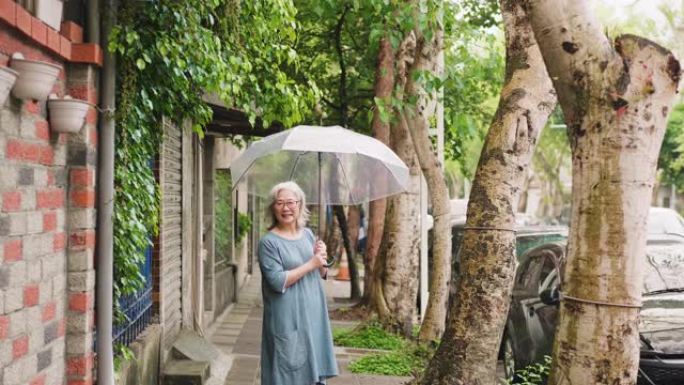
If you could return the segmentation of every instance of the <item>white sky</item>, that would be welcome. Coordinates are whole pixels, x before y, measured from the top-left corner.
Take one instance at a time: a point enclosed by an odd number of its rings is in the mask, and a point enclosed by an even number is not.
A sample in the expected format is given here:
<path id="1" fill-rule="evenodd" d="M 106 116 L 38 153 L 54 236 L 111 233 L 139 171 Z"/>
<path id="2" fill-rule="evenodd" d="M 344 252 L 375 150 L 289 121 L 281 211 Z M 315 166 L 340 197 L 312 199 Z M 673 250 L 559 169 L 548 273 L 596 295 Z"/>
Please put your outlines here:
<path id="1" fill-rule="evenodd" d="M 609 24 L 614 20 L 623 21 L 627 20 L 631 16 L 637 15 L 647 20 L 650 19 L 658 25 L 665 22 L 665 18 L 658 8 L 662 5 L 666 5 L 672 8 L 681 10 L 683 1 L 681 0 L 589 0 L 592 4 L 604 23 Z"/>

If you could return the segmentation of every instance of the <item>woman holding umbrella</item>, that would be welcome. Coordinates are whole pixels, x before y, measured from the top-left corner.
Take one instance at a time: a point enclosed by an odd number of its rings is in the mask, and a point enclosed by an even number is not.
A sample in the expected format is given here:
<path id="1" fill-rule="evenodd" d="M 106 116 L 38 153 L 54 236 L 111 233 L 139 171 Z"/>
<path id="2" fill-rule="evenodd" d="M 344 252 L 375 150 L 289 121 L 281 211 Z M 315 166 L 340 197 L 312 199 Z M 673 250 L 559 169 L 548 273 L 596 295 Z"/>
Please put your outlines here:
<path id="1" fill-rule="evenodd" d="M 283 182 L 271 188 L 271 203 L 269 207 L 272 223 L 267 234 L 259 241 L 258 254 L 259 265 L 262 273 L 262 291 L 264 307 L 261 354 L 261 385 L 296 385 L 323 384 L 327 378 L 337 376 L 338 371 L 334 353 L 325 295 L 320 279 L 327 275 L 326 260 L 326 245 L 321 241 L 316 241 L 312 231 L 304 227 L 309 215 L 302 189 L 295 182 Z"/>

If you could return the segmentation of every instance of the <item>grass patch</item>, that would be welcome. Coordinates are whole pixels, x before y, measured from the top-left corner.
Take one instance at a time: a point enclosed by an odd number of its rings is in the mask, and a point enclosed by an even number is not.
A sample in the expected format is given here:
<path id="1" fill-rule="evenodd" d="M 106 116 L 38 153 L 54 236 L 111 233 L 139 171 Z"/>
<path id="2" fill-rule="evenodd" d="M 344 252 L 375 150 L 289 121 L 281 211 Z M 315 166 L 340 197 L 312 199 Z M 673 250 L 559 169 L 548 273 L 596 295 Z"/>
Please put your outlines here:
<path id="1" fill-rule="evenodd" d="M 402 349 L 385 353 L 372 354 L 353 361 L 349 364 L 349 370 L 353 373 L 360 373 L 380 375 L 405 376 L 416 376 L 421 374 L 426 367 L 429 360 L 434 352 L 434 350 L 422 345 L 411 344 L 406 344 Z"/>
<path id="2" fill-rule="evenodd" d="M 383 330 L 377 322 L 370 322 L 353 329 L 333 329 L 333 339 L 336 346 L 352 347 L 356 348 L 373 349 L 388 350 L 395 351 L 401 349 L 405 344 L 405 340 L 401 337 Z"/>

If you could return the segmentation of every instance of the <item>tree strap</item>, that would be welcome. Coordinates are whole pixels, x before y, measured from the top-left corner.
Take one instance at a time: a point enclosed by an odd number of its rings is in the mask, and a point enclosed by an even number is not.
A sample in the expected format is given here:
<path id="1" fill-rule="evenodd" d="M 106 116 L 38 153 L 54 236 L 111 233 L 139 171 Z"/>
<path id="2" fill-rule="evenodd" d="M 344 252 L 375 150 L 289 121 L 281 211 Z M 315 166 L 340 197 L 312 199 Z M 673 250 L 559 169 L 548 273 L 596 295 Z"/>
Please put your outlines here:
<path id="1" fill-rule="evenodd" d="M 600 301 L 586 299 L 570 296 L 566 294 L 559 290 L 559 297 L 561 301 L 565 299 L 570 300 L 576 302 L 585 303 L 602 306 L 608 306 L 630 308 L 641 308 L 643 304 L 625 304 L 615 303 Z"/>

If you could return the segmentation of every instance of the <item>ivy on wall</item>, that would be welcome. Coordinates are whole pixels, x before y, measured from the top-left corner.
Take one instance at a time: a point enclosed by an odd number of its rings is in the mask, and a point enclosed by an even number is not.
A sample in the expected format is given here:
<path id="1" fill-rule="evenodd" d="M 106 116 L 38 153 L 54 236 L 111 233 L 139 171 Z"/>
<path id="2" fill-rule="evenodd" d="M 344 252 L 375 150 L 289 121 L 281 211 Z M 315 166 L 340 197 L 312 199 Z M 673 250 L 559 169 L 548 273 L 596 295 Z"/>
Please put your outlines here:
<path id="1" fill-rule="evenodd" d="M 216 93 L 227 105 L 244 110 L 252 123 L 259 117 L 267 125 L 276 119 L 288 127 L 306 118 L 318 94 L 314 84 L 295 84 L 290 75 L 297 73 L 299 64 L 296 53 L 292 48 L 295 37 L 295 8 L 291 0 L 266 0 L 257 2 L 233 0 L 187 0 L 182 2 L 171 0 L 148 1 L 122 0 L 118 10 L 118 22 L 113 31 L 107 48 L 117 56 L 117 91 L 114 226 L 114 299 L 134 293 L 145 284 L 139 268 L 144 260 L 144 250 L 151 245 L 151 238 L 158 233 L 160 190 L 150 165 L 157 156 L 163 136 L 162 116 L 181 126 L 183 121 L 191 121 L 195 132 L 202 136 L 204 127 L 211 119 L 211 110 L 202 98 L 205 93 Z M 117 309 L 117 320 L 122 323 L 126 317 Z"/>

